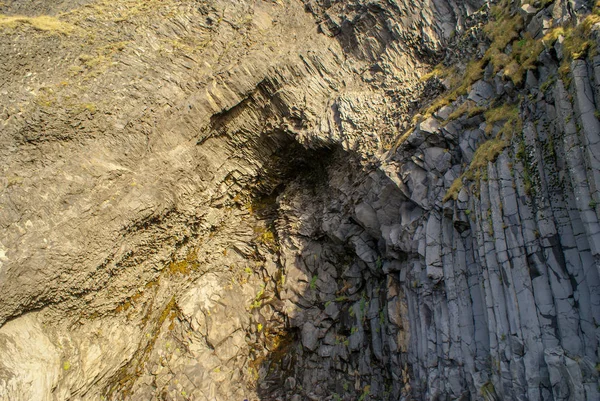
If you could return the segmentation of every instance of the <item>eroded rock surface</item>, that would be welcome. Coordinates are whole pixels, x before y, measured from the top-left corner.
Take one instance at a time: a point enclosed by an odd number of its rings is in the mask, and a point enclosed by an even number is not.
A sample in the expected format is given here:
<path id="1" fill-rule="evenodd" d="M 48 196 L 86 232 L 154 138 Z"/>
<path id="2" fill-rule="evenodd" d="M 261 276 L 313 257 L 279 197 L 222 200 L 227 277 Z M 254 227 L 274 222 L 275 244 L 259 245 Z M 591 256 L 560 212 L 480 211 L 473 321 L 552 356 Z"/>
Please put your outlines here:
<path id="1" fill-rule="evenodd" d="M 586 1 L 500 2 L 438 0 L 326 1 L 122 0 L 118 1 L 6 2 L 0 5 L 0 86 L 1 180 L 0 221 L 0 399 L 15 400 L 534 400 L 599 400 L 600 248 L 600 156 L 598 6 Z"/>

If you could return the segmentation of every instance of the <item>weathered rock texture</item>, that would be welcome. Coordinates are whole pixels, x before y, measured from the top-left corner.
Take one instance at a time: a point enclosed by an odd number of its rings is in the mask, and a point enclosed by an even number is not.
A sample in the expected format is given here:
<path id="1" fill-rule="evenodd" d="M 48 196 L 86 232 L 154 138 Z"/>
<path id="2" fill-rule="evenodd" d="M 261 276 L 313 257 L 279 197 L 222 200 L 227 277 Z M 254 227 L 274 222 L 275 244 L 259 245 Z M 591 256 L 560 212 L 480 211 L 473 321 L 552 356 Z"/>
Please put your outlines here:
<path id="1" fill-rule="evenodd" d="M 314 0 L 241 1 L 205 0 L 33 1 L 0 3 L 0 83 L 0 184 L 0 399 L 15 400 L 561 400 L 599 400 L 600 302 L 600 103 L 600 65 L 597 5 L 584 1 L 500 2 L 438 0 L 336 1 Z M 424 75 L 441 60 L 434 74 Z"/>

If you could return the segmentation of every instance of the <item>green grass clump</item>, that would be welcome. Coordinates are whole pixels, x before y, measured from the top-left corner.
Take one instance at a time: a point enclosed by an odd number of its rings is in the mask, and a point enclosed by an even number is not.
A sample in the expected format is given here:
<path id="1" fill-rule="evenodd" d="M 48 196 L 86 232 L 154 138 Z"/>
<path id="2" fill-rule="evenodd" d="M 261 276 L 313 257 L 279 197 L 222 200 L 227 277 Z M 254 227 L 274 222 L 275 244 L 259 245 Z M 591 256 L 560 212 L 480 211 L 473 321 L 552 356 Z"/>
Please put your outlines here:
<path id="1" fill-rule="evenodd" d="M 527 70 L 535 69 L 535 64 L 539 55 L 544 48 L 544 44 L 542 40 L 533 39 L 528 32 L 521 36 L 520 32 L 523 28 L 523 18 L 517 13 L 511 16 L 509 2 L 505 1 L 492 8 L 492 14 L 495 19 L 487 24 L 484 30 L 492 42 L 485 55 L 484 59 L 490 62 L 494 67 L 495 74 L 503 69 L 504 76 L 512 80 L 515 85 L 520 85 Z M 509 43 L 513 49 L 509 54 L 506 50 Z"/>
<path id="2" fill-rule="evenodd" d="M 544 93 L 545 92 L 553 86 L 556 82 L 556 78 L 557 77 L 553 76 L 549 78 L 540 86 L 540 91 Z"/>
<path id="3" fill-rule="evenodd" d="M 484 27 L 484 31 L 491 41 L 490 46 L 481 60 L 471 62 L 468 66 L 461 83 L 452 88 L 448 93 L 431 104 L 424 114 L 431 114 L 441 107 L 455 100 L 457 96 L 467 91 L 471 84 L 481 77 L 484 68 L 490 63 L 494 68 L 494 74 L 502 71 L 504 76 L 509 79 L 517 86 L 521 84 L 527 71 L 535 69 L 538 58 L 545 46 L 552 46 L 561 35 L 564 39 L 562 44 L 564 56 L 559 72 L 567 84 L 570 71 L 570 64 L 573 60 L 580 59 L 593 55 L 596 47 L 591 35 L 593 26 L 600 23 L 600 0 L 596 2 L 591 14 L 586 17 L 579 25 L 558 27 L 547 33 L 543 39 L 534 39 L 529 33 L 521 34 L 523 19 L 519 14 L 511 11 L 511 0 L 503 0 L 491 9 L 492 20 Z M 489 162 L 493 162 L 511 141 L 514 133 L 522 130 L 522 122 L 519 117 L 518 108 L 514 105 L 504 105 L 487 111 L 484 115 L 487 123 L 486 134 L 490 135 L 497 123 L 504 121 L 504 125 L 494 138 L 491 138 L 479 146 L 470 165 L 463 174 L 452 183 L 443 200 L 456 199 L 465 180 L 478 180 Z M 451 119 L 456 119 L 472 109 L 466 101 L 451 114 Z M 546 91 L 555 81 L 549 80 L 541 86 Z M 544 0 L 537 6 L 546 7 L 554 0 Z M 451 70 L 437 69 L 444 74 Z"/>
<path id="4" fill-rule="evenodd" d="M 485 133 L 489 135 L 492 131 L 494 125 L 500 122 L 504 122 L 503 126 L 494 138 L 490 139 L 479 146 L 475 153 L 472 161 L 466 173 L 466 178 L 474 178 L 476 171 L 481 169 L 487 167 L 488 162 L 493 162 L 510 142 L 515 132 L 522 131 L 522 122 L 519 116 L 518 105 L 505 104 L 489 110 L 484 113 L 487 125 Z"/>
<path id="5" fill-rule="evenodd" d="M 366 385 L 363 389 L 361 394 L 358 400 L 361 401 L 365 400 L 369 395 L 370 393 L 370 385 Z"/>
<path id="6" fill-rule="evenodd" d="M 473 60 L 467 64 L 463 73 L 461 73 L 455 68 L 444 70 L 444 72 L 451 75 L 447 76 L 450 82 L 449 85 L 451 89 L 444 95 L 439 97 L 427 108 L 423 114 L 423 119 L 425 119 L 432 115 L 434 112 L 456 100 L 459 96 L 467 93 L 473 83 L 480 79 L 483 75 L 483 70 L 484 64 L 483 60 Z M 439 79 L 445 76 L 438 76 Z"/>
<path id="7" fill-rule="evenodd" d="M 310 284 L 310 288 L 311 290 L 315 290 L 316 288 L 316 284 L 319 276 L 315 275 L 311 278 Z"/>
<path id="8" fill-rule="evenodd" d="M 519 116 L 518 105 L 505 104 L 487 111 L 484 114 L 487 125 L 485 131 L 488 136 L 492 132 L 494 125 L 500 122 L 504 122 L 503 126 L 496 136 L 481 144 L 477 149 L 469 166 L 466 170 L 459 178 L 455 179 L 446 193 L 443 200 L 445 202 L 451 199 L 456 200 L 466 180 L 471 180 L 478 181 L 481 177 L 489 162 L 494 162 L 496 159 L 509 144 L 515 132 L 522 131 L 522 122 Z"/>
<path id="9" fill-rule="evenodd" d="M 425 82 L 432 78 L 436 77 L 439 78 L 444 78 L 449 76 L 453 72 L 453 68 L 449 67 L 446 66 L 442 64 L 437 64 L 433 69 L 433 70 L 426 74 L 420 77 L 420 81 Z"/>
<path id="10" fill-rule="evenodd" d="M 438 65 L 430 73 L 423 76 L 422 81 L 434 77 L 447 80 L 450 88 L 444 95 L 439 97 L 423 112 L 424 118 L 431 116 L 434 112 L 456 100 L 460 96 L 467 93 L 473 83 L 482 78 L 484 69 L 490 62 L 494 67 L 495 73 L 506 67 L 505 74 L 517 84 L 521 83 L 525 71 L 535 67 L 535 63 L 544 44 L 527 36 L 516 43 L 511 54 L 504 53 L 507 46 L 519 38 L 519 33 L 523 26 L 523 19 L 519 14 L 510 15 L 510 2 L 506 0 L 491 8 L 493 19 L 484 27 L 484 31 L 491 41 L 490 46 L 482 59 L 470 61 L 462 72 L 455 67 L 451 68 Z"/>
<path id="11" fill-rule="evenodd" d="M 559 69 L 559 74 L 568 85 L 569 80 L 570 64 L 573 60 L 582 59 L 596 54 L 597 49 L 591 34 L 593 26 L 600 22 L 600 1 L 596 1 L 592 11 L 578 26 L 565 26 L 557 27 L 551 30 L 544 36 L 543 41 L 546 45 L 552 46 L 561 35 L 564 39 L 562 46 L 564 58 Z"/>
<path id="12" fill-rule="evenodd" d="M 516 85 L 520 85 L 523 80 L 524 75 L 528 70 L 532 70 L 536 68 L 535 64 L 540 54 L 544 48 L 543 42 L 539 40 L 533 39 L 529 33 L 526 33 L 524 38 L 514 43 L 512 51 L 512 58 L 513 60 L 505 71 L 505 76 L 508 76 Z"/>
<path id="13" fill-rule="evenodd" d="M 489 23 L 484 27 L 484 31 L 492 41 L 490 49 L 502 51 L 506 48 L 506 46 L 519 37 L 519 32 L 523 27 L 523 20 L 521 16 L 517 14 L 510 16 L 510 1 L 502 1 L 501 3 L 493 7 L 491 11 L 494 20 Z"/>
<path id="14" fill-rule="evenodd" d="M 498 138 L 493 138 L 481 144 L 476 151 L 467 173 L 467 178 L 471 178 L 477 170 L 487 167 L 488 162 L 493 162 L 498 156 L 506 147 L 508 144 L 505 140 Z"/>
<path id="15" fill-rule="evenodd" d="M 511 1 L 505 0 L 492 7 L 491 11 L 492 19 L 484 28 L 485 33 L 491 41 L 490 46 L 481 60 L 473 60 L 467 65 L 463 74 L 456 69 L 437 65 L 430 73 L 423 76 L 422 81 L 434 77 L 448 79 L 450 88 L 447 93 L 434 101 L 424 112 L 425 118 L 431 115 L 437 110 L 455 100 L 458 96 L 467 93 L 473 83 L 482 77 L 484 68 L 490 63 L 494 66 L 494 74 L 503 70 L 504 76 L 513 81 L 516 85 L 520 85 L 526 72 L 536 68 L 537 59 L 544 48 L 544 40 L 533 39 L 528 32 L 521 36 L 520 32 L 523 28 L 523 18 L 517 13 L 511 13 Z M 506 50 L 511 44 L 511 51 Z M 593 13 L 588 19 L 595 17 Z M 463 77 L 458 79 L 452 77 Z"/>
<path id="16" fill-rule="evenodd" d="M 468 100 L 459 105 L 448 117 L 448 120 L 454 120 L 466 114 L 468 117 L 472 117 L 485 111 L 485 107 L 477 107 L 474 101 Z"/>
<path id="17" fill-rule="evenodd" d="M 459 193 L 463 186 L 463 176 L 462 176 L 455 179 L 448 190 L 443 199 L 443 203 L 451 199 L 456 200 L 457 200 L 458 196 Z"/>
<path id="18" fill-rule="evenodd" d="M 501 131 L 504 132 L 509 129 L 512 123 L 515 123 L 518 118 L 518 108 L 516 105 L 504 104 L 504 105 L 494 108 L 487 110 L 484 114 L 485 119 L 487 124 L 486 129 L 486 134 L 490 134 L 493 128 L 494 124 L 502 121 L 506 121 L 506 123 Z"/>
<path id="19" fill-rule="evenodd" d="M 563 50 L 565 59 L 568 63 L 573 60 L 584 58 L 593 43 L 594 42 L 587 37 L 588 32 L 585 32 L 583 24 L 575 28 L 569 28 L 565 29 L 559 28 L 564 34 Z M 552 33 L 548 33 L 549 36 L 553 37 Z"/>

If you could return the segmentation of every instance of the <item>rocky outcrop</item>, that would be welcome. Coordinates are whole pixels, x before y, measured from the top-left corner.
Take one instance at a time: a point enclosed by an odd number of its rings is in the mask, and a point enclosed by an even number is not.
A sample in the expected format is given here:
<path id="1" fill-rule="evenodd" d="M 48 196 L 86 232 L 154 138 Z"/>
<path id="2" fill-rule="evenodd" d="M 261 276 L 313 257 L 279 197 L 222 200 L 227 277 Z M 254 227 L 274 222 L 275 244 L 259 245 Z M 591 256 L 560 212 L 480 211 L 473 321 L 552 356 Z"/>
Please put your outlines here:
<path id="1" fill-rule="evenodd" d="M 582 1 L 509 2 L 401 1 L 154 1 L 120 0 L 47 4 L 9 2 L 1 6 L 0 51 L 7 62 L 0 66 L 0 92 L 9 102 L 0 106 L 3 171 L 0 216 L 0 399 L 364 400 L 455 399 L 496 400 L 599 400 L 600 225 L 598 180 L 599 106 L 598 6 Z"/>

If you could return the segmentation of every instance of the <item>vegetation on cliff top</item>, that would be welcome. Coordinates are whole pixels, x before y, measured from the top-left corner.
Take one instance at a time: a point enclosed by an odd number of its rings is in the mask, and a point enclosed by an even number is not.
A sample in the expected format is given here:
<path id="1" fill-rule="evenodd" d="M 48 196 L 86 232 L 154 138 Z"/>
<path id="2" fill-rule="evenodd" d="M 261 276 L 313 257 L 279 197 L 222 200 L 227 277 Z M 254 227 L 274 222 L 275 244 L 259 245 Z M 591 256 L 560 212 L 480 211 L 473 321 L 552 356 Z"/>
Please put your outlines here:
<path id="1" fill-rule="evenodd" d="M 543 37 L 535 38 L 528 32 L 524 32 L 524 20 L 520 13 L 512 6 L 510 1 L 504 0 L 490 9 L 491 20 L 482 28 L 491 42 L 482 59 L 471 60 L 466 65 L 462 76 L 456 66 L 448 67 L 439 64 L 425 79 L 435 77 L 444 79 L 449 89 L 445 94 L 437 98 L 423 113 L 427 117 L 467 93 L 473 83 L 482 78 L 484 69 L 491 64 L 494 74 L 499 73 L 518 87 L 522 85 L 527 71 L 536 69 L 539 56 L 544 49 L 552 46 L 560 39 L 563 54 L 560 71 L 563 81 L 568 85 L 570 81 L 569 75 L 571 61 L 591 56 L 595 50 L 594 41 L 591 37 L 592 26 L 600 22 L 600 1 L 596 2 L 591 13 L 578 24 L 574 21 L 570 21 L 564 25 L 551 29 Z M 485 111 L 486 135 L 490 135 L 497 123 L 503 123 L 503 127 L 491 138 L 479 145 L 470 164 L 461 176 L 455 180 L 445 195 L 444 200 L 455 199 L 466 180 L 479 180 L 487 166 L 488 162 L 494 161 L 511 142 L 514 133 L 522 129 L 522 125 L 517 106 L 507 104 Z M 484 111 L 467 100 L 458 105 L 448 118 L 455 119 L 467 113 L 471 116 Z M 550 5 L 554 1 L 550 0 L 536 5 L 543 7 Z M 524 0 L 521 5 L 530 4 Z"/>

